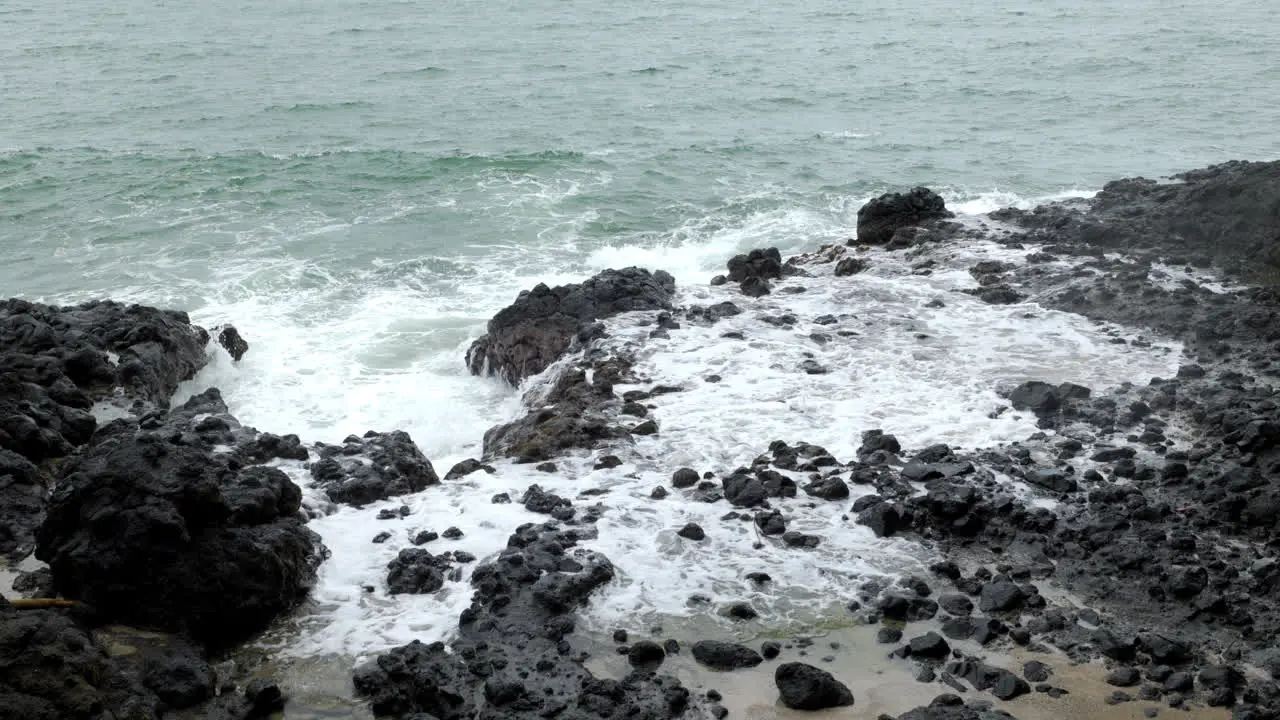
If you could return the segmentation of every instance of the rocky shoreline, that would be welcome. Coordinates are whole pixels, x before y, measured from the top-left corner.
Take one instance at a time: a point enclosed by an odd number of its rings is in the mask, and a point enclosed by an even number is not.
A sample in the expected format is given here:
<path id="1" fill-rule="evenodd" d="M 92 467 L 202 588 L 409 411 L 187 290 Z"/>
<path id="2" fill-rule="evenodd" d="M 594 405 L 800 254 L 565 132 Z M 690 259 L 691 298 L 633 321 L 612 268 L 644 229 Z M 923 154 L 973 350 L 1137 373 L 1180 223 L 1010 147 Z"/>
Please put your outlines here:
<path id="1" fill-rule="evenodd" d="M 555 474 L 557 458 L 591 452 L 599 469 L 615 467 L 637 439 L 663 431 L 663 399 L 684 389 L 650 383 L 636 368 L 643 342 L 611 343 L 608 321 L 622 313 L 644 313 L 648 339 L 659 339 L 751 312 L 757 297 L 801 295 L 809 284 L 848 282 L 891 255 L 928 275 L 945 249 L 960 243 L 995 242 L 1022 260 L 973 264 L 974 298 L 989 304 L 1031 303 L 1150 334 L 1115 342 L 1178 341 L 1187 353 L 1175 376 L 1107 389 L 1032 379 L 1007 391 L 1003 412 L 1033 414 L 1041 431 L 1013 444 L 984 448 L 903 447 L 890 428 L 862 428 L 857 456 L 838 458 L 816 444 L 760 438 L 755 461 L 741 468 L 670 468 L 671 482 L 653 489 L 653 501 L 711 503 L 725 507 L 724 523 L 750 523 L 761 540 L 798 552 L 837 540 L 791 527 L 814 503 L 847 505 L 846 520 L 882 536 L 912 537 L 938 558 L 927 575 L 868 582 L 846 601 L 850 622 L 878 626 L 882 651 L 912 665 L 915 679 L 938 689 L 934 702 L 899 715 L 900 720 L 1016 717 L 1022 695 L 1061 697 L 1054 662 L 1097 663 L 1114 691 L 1107 704 L 1141 703 L 1149 718 L 1159 708 L 1219 707 L 1241 720 L 1280 718 L 1280 562 L 1280 412 L 1273 379 L 1280 374 L 1280 295 L 1270 288 L 1280 264 L 1280 163 L 1228 163 L 1157 182 L 1140 179 L 1111 182 L 1095 198 L 959 221 L 929 189 L 882 196 L 861 210 L 857 239 L 789 259 L 766 247 L 732 258 L 713 285 L 735 287 L 740 298 L 682 307 L 671 275 L 635 268 L 606 271 L 581 284 L 528 290 L 492 320 L 464 359 L 470 371 L 516 382 L 537 374 L 545 382 L 526 384 L 525 415 L 485 433 L 483 457 L 451 468 L 446 483 L 514 461 Z M 180 313 L 103 301 L 61 308 L 11 299 L 0 304 L 0 551 L 15 562 L 33 553 L 50 567 L 22 579 L 33 600 L 0 601 L 0 716 L 92 719 L 158 717 L 183 709 L 210 718 L 266 717 L 285 702 L 280 687 L 267 680 L 219 676 L 215 662 L 303 602 L 328 551 L 307 524 L 301 488 L 273 462 L 307 462 L 313 487 L 335 504 L 359 506 L 425 491 L 442 481 L 406 432 L 369 432 L 338 445 L 310 444 L 241 426 L 213 389 L 170 409 L 168 400 L 208 362 L 212 335 Z M 688 687 L 662 668 L 676 652 L 722 673 L 773 662 L 780 703 L 794 710 L 857 706 L 857 698 L 833 673 L 806 662 L 777 661 L 783 642 L 751 647 L 716 639 L 617 638 L 630 668 L 619 680 L 593 675 L 574 633 L 580 608 L 615 576 L 614 559 L 583 548 L 609 503 L 581 503 L 534 485 L 519 497 L 495 496 L 547 519 L 512 529 L 506 549 L 476 566 L 469 577 L 474 594 L 450 645 L 415 643 L 394 649 L 355 670 L 355 689 L 379 716 L 425 720 L 488 718 L 724 717 L 720 693 Z M 431 593 L 459 579 L 476 557 L 402 549 L 387 577 L 393 592 Z M 813 343 L 852 342 L 831 316 L 759 315 L 762 327 L 820 326 Z M 164 640 L 113 653 L 111 635 L 119 624 L 164 632 Z M 236 360 L 251 349 L 233 328 L 220 328 L 215 339 Z M 1044 656 L 1019 667 L 999 663 L 1012 649 Z M 809 358 L 795 372 L 821 376 L 829 369 Z M 677 534 L 700 543 L 709 529 L 692 524 Z M 746 604 L 725 610 L 755 620 Z M 1211 269 L 1222 283 L 1195 280 Z"/>

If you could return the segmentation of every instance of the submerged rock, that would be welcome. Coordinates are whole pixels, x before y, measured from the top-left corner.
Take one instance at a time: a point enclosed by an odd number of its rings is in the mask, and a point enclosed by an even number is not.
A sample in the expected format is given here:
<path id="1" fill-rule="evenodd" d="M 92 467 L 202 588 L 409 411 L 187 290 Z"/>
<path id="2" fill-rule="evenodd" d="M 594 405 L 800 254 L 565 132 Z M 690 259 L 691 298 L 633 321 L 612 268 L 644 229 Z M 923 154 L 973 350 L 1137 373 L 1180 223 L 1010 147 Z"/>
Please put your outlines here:
<path id="1" fill-rule="evenodd" d="M 545 369 L 568 349 L 576 339 L 589 337 L 591 323 L 623 312 L 645 310 L 670 310 L 676 283 L 669 273 L 630 267 L 619 270 L 606 270 L 581 283 L 550 288 L 543 283 L 520 293 L 514 303 L 498 313 L 489 321 L 486 334 L 476 340 L 468 351 L 466 361 L 472 374 L 494 374 L 513 384 Z"/>

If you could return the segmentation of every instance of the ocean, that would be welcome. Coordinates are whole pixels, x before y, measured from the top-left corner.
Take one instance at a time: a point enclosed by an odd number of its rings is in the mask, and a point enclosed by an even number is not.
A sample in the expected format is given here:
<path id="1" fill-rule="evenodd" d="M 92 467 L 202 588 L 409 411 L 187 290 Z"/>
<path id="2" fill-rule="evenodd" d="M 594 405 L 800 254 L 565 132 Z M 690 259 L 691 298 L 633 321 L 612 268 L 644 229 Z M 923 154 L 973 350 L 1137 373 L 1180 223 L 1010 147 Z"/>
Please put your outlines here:
<path id="1" fill-rule="evenodd" d="M 221 354 L 184 392 L 219 386 L 236 417 L 263 430 L 331 443 L 370 430 L 408 430 L 442 475 L 457 460 L 478 456 L 484 430 L 519 413 L 520 391 L 467 373 L 462 354 L 491 316 L 527 286 L 581 281 L 603 268 L 637 265 L 674 274 L 684 303 L 723 299 L 707 284 L 733 254 L 761 246 L 796 254 L 851 237 L 860 205 L 879 193 L 926 184 L 964 218 L 1000 207 L 1088 195 L 1118 176 L 1162 176 L 1225 160 L 1280 157 L 1280 21 L 1262 1 L 1085 3 L 1050 0 L 740 3 L 345 0 L 198 4 L 129 0 L 67 4 L 6 0 L 0 18 L 0 294 L 61 303 L 103 296 L 186 310 L 206 328 L 233 321 L 253 346 L 239 365 Z M 1114 345 L 1107 329 L 1073 315 L 960 302 L 926 311 L 928 300 L 972 283 L 965 268 L 1006 251 L 994 245 L 955 248 L 949 262 L 925 278 L 894 259 L 879 263 L 855 289 L 826 288 L 779 308 L 815 314 L 839 305 L 865 325 L 858 337 L 823 352 L 834 373 L 799 377 L 791 370 L 809 351 L 786 333 L 756 335 L 747 354 L 718 338 L 732 323 L 673 336 L 641 368 L 656 381 L 691 384 L 713 371 L 726 380 L 668 400 L 664 430 L 607 478 L 591 470 L 590 458 L 569 459 L 558 479 L 511 466 L 405 499 L 415 513 L 402 521 L 374 521 L 378 508 L 343 509 L 312 522 L 335 553 L 299 626 L 271 638 L 281 656 L 360 658 L 414 638 L 445 638 L 468 599 L 462 586 L 427 599 L 365 592 L 402 543 L 369 544 L 375 531 L 456 525 L 466 533 L 456 546 L 485 557 L 530 515 L 517 505 L 492 505 L 489 496 L 539 481 L 565 494 L 604 486 L 611 492 L 597 547 L 613 558 L 623 576 L 588 611 L 589 625 L 710 622 L 684 602 L 689 591 L 727 597 L 741 572 L 763 565 L 793 592 L 754 600 L 800 627 L 816 624 L 840 594 L 868 574 L 911 569 L 926 560 L 907 540 L 877 540 L 865 529 L 803 562 L 741 552 L 751 532 L 715 548 L 685 550 L 670 532 L 690 519 L 715 524 L 716 507 L 652 503 L 647 493 L 679 466 L 731 471 L 778 439 L 815 441 L 848 458 L 863 430 L 881 426 L 915 448 L 937 441 L 970 448 L 1027 437 L 1033 420 L 991 416 L 1001 386 L 1027 379 L 1090 380 L 1095 388 L 1172 373 L 1180 361 L 1177 343 Z M 620 342 L 647 332 L 624 316 L 610 323 Z M 842 522 L 835 507 L 807 519 L 817 528 Z"/>

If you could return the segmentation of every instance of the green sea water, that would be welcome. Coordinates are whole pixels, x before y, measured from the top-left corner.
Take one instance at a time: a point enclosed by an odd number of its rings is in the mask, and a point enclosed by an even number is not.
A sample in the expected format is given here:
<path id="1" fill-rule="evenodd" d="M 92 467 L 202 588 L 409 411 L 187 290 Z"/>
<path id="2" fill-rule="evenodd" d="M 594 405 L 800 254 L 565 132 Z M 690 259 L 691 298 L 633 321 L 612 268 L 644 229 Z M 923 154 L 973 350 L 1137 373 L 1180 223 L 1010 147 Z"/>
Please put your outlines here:
<path id="1" fill-rule="evenodd" d="M 582 274 L 601 247 L 726 246 L 678 261 L 716 267 L 729 247 L 762 242 L 795 248 L 848 227 L 859 203 L 873 192 L 917 184 L 937 186 L 954 198 L 1030 199 L 1133 174 L 1157 175 L 1232 158 L 1263 159 L 1280 153 L 1280 21 L 1262 0 L 1083 2 L 1061 0 L 692 2 L 315 0 L 200 3 L 130 0 L 59 3 L 6 0 L 0 14 L 0 293 L 38 298 L 125 293 L 196 310 L 218 300 L 230 286 L 280 266 L 290 283 L 319 283 L 361 272 L 360 283 L 406 283 L 449 291 L 469 278 L 493 282 L 485 263 L 524 279 L 554 270 Z M 459 310 L 482 316 L 502 300 L 485 296 L 462 301 Z"/>

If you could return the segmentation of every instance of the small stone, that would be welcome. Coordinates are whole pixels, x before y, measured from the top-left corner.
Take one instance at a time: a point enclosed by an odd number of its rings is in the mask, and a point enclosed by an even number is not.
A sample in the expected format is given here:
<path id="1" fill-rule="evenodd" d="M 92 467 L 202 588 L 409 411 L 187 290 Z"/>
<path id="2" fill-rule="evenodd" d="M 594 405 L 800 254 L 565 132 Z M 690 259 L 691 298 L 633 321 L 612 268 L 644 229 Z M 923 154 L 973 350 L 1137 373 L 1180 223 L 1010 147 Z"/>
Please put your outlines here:
<path id="1" fill-rule="evenodd" d="M 392 537 L 391 533 L 387 531 L 383 531 L 375 535 L 372 541 L 375 544 L 380 544 L 384 543 Z"/>
<path id="2" fill-rule="evenodd" d="M 766 641 L 762 644 L 761 651 L 761 655 L 767 660 L 771 660 L 777 658 L 780 654 L 782 647 L 780 643 L 776 641 Z"/>
<path id="3" fill-rule="evenodd" d="M 1051 668 L 1047 665 L 1038 661 L 1029 661 L 1023 665 L 1023 675 L 1025 679 L 1031 682 L 1045 682 L 1051 674 Z"/>
<path id="4" fill-rule="evenodd" d="M 695 523 L 688 523 L 677 532 L 678 536 L 694 541 L 701 541 L 706 538 L 706 534 L 702 527 Z"/>
<path id="5" fill-rule="evenodd" d="M 1119 687 L 1131 687 L 1137 685 L 1140 679 L 1139 671 L 1135 668 L 1131 667 L 1122 667 L 1114 670 L 1106 676 L 1106 682 L 1111 685 Z"/>
<path id="6" fill-rule="evenodd" d="M 464 534 L 458 527 L 449 527 L 442 533 L 442 537 L 446 539 L 454 540 L 462 538 Z"/>
<path id="7" fill-rule="evenodd" d="M 666 498 L 669 496 L 669 492 L 662 486 L 657 486 L 650 492 L 650 498 L 654 500 L 661 500 Z"/>
<path id="8" fill-rule="evenodd" d="M 622 629 L 618 629 L 613 632 L 612 637 L 615 643 L 626 643 L 628 640 L 628 634 L 626 630 Z"/>
<path id="9" fill-rule="evenodd" d="M 557 471 L 557 465 L 553 462 L 544 462 L 535 466 L 535 470 L 546 473 L 552 473 Z"/>
<path id="10" fill-rule="evenodd" d="M 908 645 L 912 657 L 920 657 L 928 659 L 944 659 L 950 655 L 951 648 L 944 638 L 935 632 L 929 632 L 924 635 L 915 637 L 909 641 Z"/>
<path id="11" fill-rule="evenodd" d="M 742 621 L 747 621 L 755 619 L 759 616 L 758 612 L 747 603 L 743 602 L 731 604 L 725 611 L 725 615 L 732 619 Z"/>
<path id="12" fill-rule="evenodd" d="M 886 626 L 880 628 L 877 633 L 877 641 L 882 644 L 893 644 L 899 642 L 903 635 L 903 631 L 896 627 Z"/>

